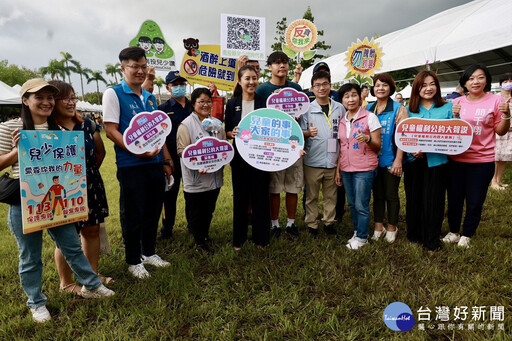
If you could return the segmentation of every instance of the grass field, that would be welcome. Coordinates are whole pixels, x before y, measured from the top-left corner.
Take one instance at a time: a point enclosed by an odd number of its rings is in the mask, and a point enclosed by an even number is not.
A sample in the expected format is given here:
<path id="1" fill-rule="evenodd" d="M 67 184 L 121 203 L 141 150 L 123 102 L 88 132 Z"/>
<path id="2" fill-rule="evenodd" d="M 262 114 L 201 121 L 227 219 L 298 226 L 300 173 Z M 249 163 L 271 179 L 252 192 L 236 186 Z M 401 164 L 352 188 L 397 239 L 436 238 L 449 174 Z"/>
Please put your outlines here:
<path id="1" fill-rule="evenodd" d="M 297 241 L 285 237 L 271 242 L 270 246 L 262 250 L 249 243 L 237 254 L 231 247 L 232 227 L 232 201 L 230 167 L 225 168 L 225 184 L 221 191 L 211 229 L 215 253 L 209 257 L 194 252 L 193 240 L 186 230 L 183 198 L 180 193 L 175 237 L 172 242 L 158 243 L 156 252 L 172 264 L 169 268 L 161 269 L 148 268 L 152 277 L 146 280 L 136 280 L 126 273 L 118 210 L 119 187 L 115 175 L 116 168 L 112 143 L 104 137 L 108 155 L 101 170 L 107 189 L 111 215 L 107 220 L 107 228 L 113 253 L 100 258 L 100 273 L 114 277 L 116 281 L 111 287 L 117 293 L 113 298 L 104 300 L 85 300 L 58 292 L 58 277 L 53 259 L 54 244 L 45 232 L 43 263 L 44 261 L 43 288 L 53 320 L 43 325 L 35 325 L 25 304 L 26 298 L 19 283 L 17 247 L 6 223 L 7 204 L 0 204 L 0 279 L 0 340 L 153 340 L 182 339 L 205 340 L 458 340 L 510 340 L 512 327 L 512 237 L 511 188 L 501 192 L 489 191 L 480 226 L 468 251 L 450 245 L 430 256 L 420 247 L 406 241 L 404 217 L 405 199 L 401 189 L 402 208 L 397 243 L 390 245 L 385 242 L 373 243 L 354 253 L 344 246 L 352 234 L 349 213 L 345 215 L 337 236 L 322 234 L 313 239 L 304 229 L 302 207 L 298 213 L 298 224 L 301 234 Z M 420 330 L 417 324 L 410 332 L 395 332 L 385 326 L 382 315 L 387 305 L 396 301 L 407 303 L 417 320 L 420 307 L 431 309 L 431 321 L 423 321 L 426 330 Z M 461 331 L 453 316 L 454 307 L 468 306 L 469 313 Z M 490 321 L 490 306 L 504 306 L 504 321 Z M 444 323 L 436 319 L 436 306 L 450 307 L 450 321 Z M 472 306 L 486 306 L 485 320 L 472 321 Z M 504 182 L 512 182 L 512 171 L 507 171 Z M 474 331 L 468 330 L 470 323 L 474 323 Z M 442 232 L 447 232 L 446 221 Z"/>

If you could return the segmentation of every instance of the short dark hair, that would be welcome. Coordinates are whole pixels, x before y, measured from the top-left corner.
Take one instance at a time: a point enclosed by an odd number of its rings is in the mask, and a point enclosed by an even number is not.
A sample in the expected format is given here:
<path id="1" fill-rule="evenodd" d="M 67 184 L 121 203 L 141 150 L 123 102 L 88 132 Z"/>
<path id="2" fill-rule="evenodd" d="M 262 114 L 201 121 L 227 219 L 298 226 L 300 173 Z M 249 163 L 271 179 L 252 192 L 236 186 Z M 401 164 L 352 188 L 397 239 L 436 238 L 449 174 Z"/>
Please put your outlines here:
<path id="1" fill-rule="evenodd" d="M 374 91 L 375 84 L 379 81 L 380 81 L 389 85 L 390 87 L 390 91 L 389 96 L 393 95 L 396 89 L 395 81 L 391 75 L 387 73 L 382 73 L 374 76 L 373 81 L 374 85 L 370 88 L 370 92 L 372 96 L 375 96 Z"/>
<path id="2" fill-rule="evenodd" d="M 364 89 L 369 89 L 367 85 L 365 84 L 361 86 L 361 90 Z"/>
<path id="3" fill-rule="evenodd" d="M 316 71 L 318 72 L 314 73 L 311 79 L 311 86 L 313 86 L 314 81 L 318 79 L 322 79 L 324 78 L 328 79 L 329 83 L 331 83 L 331 80 L 330 73 L 326 71 Z"/>
<path id="4" fill-rule="evenodd" d="M 359 96 L 360 98 L 361 96 L 361 88 L 358 84 L 354 83 L 345 83 L 347 84 L 343 84 L 338 91 L 339 96 L 340 100 L 341 101 L 345 93 L 346 93 L 354 89 L 355 89 Z"/>
<path id="5" fill-rule="evenodd" d="M 74 89 L 71 84 L 60 80 L 52 80 L 47 83 L 55 86 L 59 91 L 55 98 L 55 101 L 61 100 L 67 96 L 72 93 L 76 96 Z M 76 123 L 81 123 L 84 121 L 80 114 L 75 110 L 75 115 L 72 120 Z M 52 115 L 58 124 L 60 124 L 57 106 L 55 105 L 54 110 L 53 108 Z"/>
<path id="6" fill-rule="evenodd" d="M 506 73 L 499 78 L 499 85 L 501 86 L 503 82 L 507 81 L 508 80 L 512 80 L 512 74 L 511 72 L 507 72 L 509 73 Z"/>
<path id="7" fill-rule="evenodd" d="M 144 49 L 141 48 L 136 46 L 132 46 L 122 50 L 119 54 L 119 58 L 120 62 L 131 60 L 138 60 L 142 58 L 143 56 L 145 59 L 145 53 Z"/>
<path id="8" fill-rule="evenodd" d="M 59 179 L 59 176 L 53 176 L 52 180 Z"/>
<path id="9" fill-rule="evenodd" d="M 153 38 L 152 44 L 153 43 L 158 43 L 165 44 L 165 42 L 162 38 L 158 37 L 157 37 Z"/>
<path id="10" fill-rule="evenodd" d="M 191 95 L 191 105 L 194 106 L 198 98 L 203 94 L 207 95 L 211 100 L 212 96 L 212 95 L 209 89 L 207 88 L 198 88 L 194 90 Z"/>
<path id="11" fill-rule="evenodd" d="M 275 63 L 279 63 L 283 62 L 285 63 L 289 63 L 289 58 L 284 52 L 280 51 L 275 51 L 269 55 L 267 61 L 267 65 L 271 65 Z"/>
<path id="12" fill-rule="evenodd" d="M 460 78 L 459 83 L 463 88 L 466 93 L 469 92 L 465 85 L 474 72 L 479 69 L 483 71 L 486 77 L 486 85 L 484 89 L 485 93 L 491 90 L 492 77 L 486 66 L 482 64 L 474 64 L 470 66 L 465 70 Z"/>

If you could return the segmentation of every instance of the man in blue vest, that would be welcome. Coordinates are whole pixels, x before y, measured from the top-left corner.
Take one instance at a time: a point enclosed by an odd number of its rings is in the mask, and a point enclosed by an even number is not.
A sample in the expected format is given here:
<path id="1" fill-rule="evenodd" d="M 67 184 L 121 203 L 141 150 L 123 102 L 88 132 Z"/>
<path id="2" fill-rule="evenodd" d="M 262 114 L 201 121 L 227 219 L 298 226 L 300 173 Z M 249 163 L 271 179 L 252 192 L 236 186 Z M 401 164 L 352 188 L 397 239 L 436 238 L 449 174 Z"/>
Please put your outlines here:
<path id="1" fill-rule="evenodd" d="M 125 248 L 125 256 L 129 272 L 137 278 L 151 277 L 143 265 L 147 264 L 159 267 L 171 265 L 159 257 L 155 252 L 155 244 L 158 225 L 164 197 L 165 175 L 170 179 L 172 168 L 172 159 L 166 147 L 141 154 L 134 154 L 128 151 L 123 141 L 123 133 L 128 127 L 132 118 L 140 112 L 151 112 L 157 109 L 155 96 L 142 88 L 148 68 L 144 50 L 138 47 L 130 47 L 122 50 L 119 55 L 124 80 L 119 84 L 107 89 L 103 96 L 103 106 L 104 120 L 107 137 L 113 141 L 116 154 L 117 176 L 120 186 L 120 216 Z"/>

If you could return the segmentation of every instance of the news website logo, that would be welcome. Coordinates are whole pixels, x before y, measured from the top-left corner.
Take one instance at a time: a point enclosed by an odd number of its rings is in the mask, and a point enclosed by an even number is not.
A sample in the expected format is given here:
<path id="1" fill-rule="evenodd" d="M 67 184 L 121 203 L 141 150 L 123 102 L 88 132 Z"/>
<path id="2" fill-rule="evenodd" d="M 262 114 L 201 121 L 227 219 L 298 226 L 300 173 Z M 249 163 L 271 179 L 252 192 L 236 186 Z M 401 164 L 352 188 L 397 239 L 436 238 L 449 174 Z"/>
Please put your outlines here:
<path id="1" fill-rule="evenodd" d="M 388 305 L 384 311 L 383 315 L 383 319 L 387 327 L 395 331 L 408 331 L 412 329 L 415 324 L 415 320 L 411 310 L 407 304 L 400 302 L 395 302 Z"/>

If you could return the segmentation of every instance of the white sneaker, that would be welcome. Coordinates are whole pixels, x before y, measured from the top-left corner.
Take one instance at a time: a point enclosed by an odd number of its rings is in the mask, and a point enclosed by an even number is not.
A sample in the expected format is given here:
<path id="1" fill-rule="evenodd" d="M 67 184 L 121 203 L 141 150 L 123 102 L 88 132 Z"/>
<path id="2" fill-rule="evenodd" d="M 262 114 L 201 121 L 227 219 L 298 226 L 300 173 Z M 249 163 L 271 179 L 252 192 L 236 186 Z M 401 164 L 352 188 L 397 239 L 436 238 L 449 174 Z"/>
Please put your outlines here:
<path id="1" fill-rule="evenodd" d="M 32 314 L 33 320 L 37 323 L 43 323 L 48 321 L 51 320 L 51 316 L 45 305 L 34 308 L 30 308 L 30 310 Z"/>
<path id="2" fill-rule="evenodd" d="M 115 292 L 109 289 L 102 284 L 100 286 L 95 289 L 91 290 L 86 289 L 85 285 L 82 287 L 81 292 L 81 296 L 85 298 L 101 298 L 114 296 Z"/>
<path id="3" fill-rule="evenodd" d="M 385 227 L 383 230 L 379 231 L 374 231 L 374 233 L 371 239 L 375 241 L 378 241 L 380 238 L 385 236 L 387 231 L 386 231 Z"/>
<path id="4" fill-rule="evenodd" d="M 459 241 L 458 242 L 457 246 L 462 247 L 469 248 L 470 246 L 470 238 L 465 236 L 461 236 Z"/>
<path id="5" fill-rule="evenodd" d="M 395 231 L 386 231 L 384 238 L 388 243 L 393 243 L 396 239 L 396 237 L 398 232 L 398 228 L 397 226 Z"/>
<path id="6" fill-rule="evenodd" d="M 354 232 L 353 236 L 346 242 L 350 243 L 354 240 L 357 235 L 357 231 L 354 231 Z"/>
<path id="7" fill-rule="evenodd" d="M 442 241 L 446 243 L 458 243 L 461 238 L 460 235 L 454 234 L 456 233 L 449 232 L 443 239 L 442 237 Z"/>
<path id="8" fill-rule="evenodd" d="M 356 250 L 368 244 L 366 243 L 368 242 L 362 242 L 358 240 L 353 237 L 352 241 L 348 242 L 346 245 L 347 248 L 352 250 Z"/>
<path id="9" fill-rule="evenodd" d="M 142 256 L 142 263 L 145 264 L 151 265 L 157 267 L 166 267 L 170 266 L 170 263 L 161 259 L 162 258 L 155 254 L 154 255 L 147 257 L 143 255 Z"/>
<path id="10" fill-rule="evenodd" d="M 140 279 L 151 277 L 148 271 L 147 271 L 142 263 L 140 263 L 136 265 L 129 265 L 128 270 L 132 275 Z"/>

